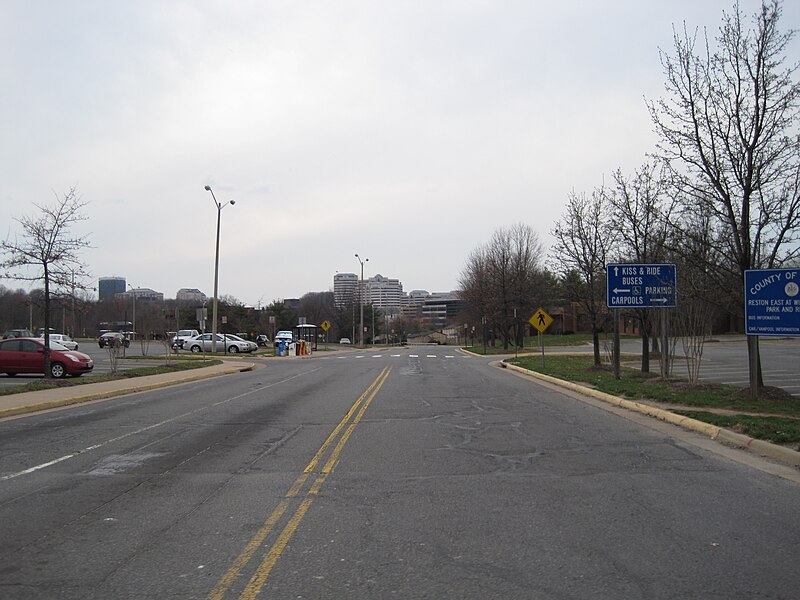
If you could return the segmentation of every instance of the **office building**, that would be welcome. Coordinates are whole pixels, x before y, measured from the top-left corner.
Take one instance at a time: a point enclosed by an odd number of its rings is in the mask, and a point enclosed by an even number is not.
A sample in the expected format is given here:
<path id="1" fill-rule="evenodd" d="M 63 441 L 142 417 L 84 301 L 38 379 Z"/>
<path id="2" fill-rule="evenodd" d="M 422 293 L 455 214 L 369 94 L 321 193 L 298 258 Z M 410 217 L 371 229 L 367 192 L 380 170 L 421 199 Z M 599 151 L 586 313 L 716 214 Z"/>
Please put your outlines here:
<path id="1" fill-rule="evenodd" d="M 126 279 L 123 277 L 101 277 L 98 281 L 98 292 L 99 300 L 101 301 L 114 298 L 117 294 L 126 292 Z"/>
<path id="2" fill-rule="evenodd" d="M 359 283 L 359 277 L 354 273 L 337 273 L 334 277 L 334 300 L 335 304 L 339 309 L 358 301 L 357 295 Z"/>
<path id="3" fill-rule="evenodd" d="M 398 279 L 392 279 L 378 274 L 365 280 L 365 304 L 370 304 L 376 308 L 391 312 L 399 310 L 405 299 L 402 284 Z"/>

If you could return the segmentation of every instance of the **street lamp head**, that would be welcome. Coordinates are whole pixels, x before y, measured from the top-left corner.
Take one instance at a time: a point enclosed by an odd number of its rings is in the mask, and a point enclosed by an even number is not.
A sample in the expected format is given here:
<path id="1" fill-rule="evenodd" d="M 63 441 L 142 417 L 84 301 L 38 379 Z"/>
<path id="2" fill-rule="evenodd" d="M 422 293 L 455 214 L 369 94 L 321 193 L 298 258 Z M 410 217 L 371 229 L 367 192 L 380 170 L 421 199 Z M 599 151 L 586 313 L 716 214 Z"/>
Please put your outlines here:
<path id="1" fill-rule="evenodd" d="M 211 187 L 209 185 L 205 185 L 204 189 L 207 191 L 211 191 Z"/>
<path id="2" fill-rule="evenodd" d="M 235 205 L 236 201 L 235 203 L 235 200 L 230 200 L 230 204 L 233 205 Z"/>

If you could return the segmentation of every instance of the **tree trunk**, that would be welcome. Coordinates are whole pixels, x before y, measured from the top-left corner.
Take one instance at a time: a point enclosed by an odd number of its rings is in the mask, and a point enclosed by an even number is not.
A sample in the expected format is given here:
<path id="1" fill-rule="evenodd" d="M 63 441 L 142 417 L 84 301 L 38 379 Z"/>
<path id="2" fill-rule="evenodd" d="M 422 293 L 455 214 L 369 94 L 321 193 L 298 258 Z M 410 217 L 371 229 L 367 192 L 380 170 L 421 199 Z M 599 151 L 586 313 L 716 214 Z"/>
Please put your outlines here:
<path id="1" fill-rule="evenodd" d="M 650 369 L 649 342 L 649 338 L 646 331 L 643 329 L 641 333 L 642 348 L 641 367 L 641 373 L 649 373 Z"/>
<path id="2" fill-rule="evenodd" d="M 593 326 L 592 330 L 593 342 L 594 366 L 599 368 L 601 365 L 600 345 L 599 336 L 599 332 L 597 327 Z"/>

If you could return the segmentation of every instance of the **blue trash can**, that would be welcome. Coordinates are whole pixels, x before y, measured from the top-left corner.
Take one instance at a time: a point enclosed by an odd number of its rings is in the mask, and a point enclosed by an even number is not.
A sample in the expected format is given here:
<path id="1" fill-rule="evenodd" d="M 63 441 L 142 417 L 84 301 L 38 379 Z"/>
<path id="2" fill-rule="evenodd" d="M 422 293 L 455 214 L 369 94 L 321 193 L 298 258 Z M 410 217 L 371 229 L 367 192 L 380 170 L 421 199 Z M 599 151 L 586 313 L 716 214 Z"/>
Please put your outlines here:
<path id="1" fill-rule="evenodd" d="M 278 345 L 278 356 L 285 356 L 287 355 L 286 346 L 286 342 L 282 340 L 281 340 Z"/>

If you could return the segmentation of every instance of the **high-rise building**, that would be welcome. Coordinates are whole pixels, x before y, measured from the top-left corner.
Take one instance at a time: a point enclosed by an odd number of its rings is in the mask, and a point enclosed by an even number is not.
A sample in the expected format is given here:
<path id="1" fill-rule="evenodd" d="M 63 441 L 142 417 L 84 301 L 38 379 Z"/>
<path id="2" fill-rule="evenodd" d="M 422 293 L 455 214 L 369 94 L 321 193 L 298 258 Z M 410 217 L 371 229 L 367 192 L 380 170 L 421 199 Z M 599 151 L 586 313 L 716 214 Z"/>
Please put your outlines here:
<path id="1" fill-rule="evenodd" d="M 100 301 L 113 298 L 117 294 L 124 293 L 126 290 L 126 279 L 123 277 L 100 277 L 98 283 L 98 295 Z"/>
<path id="2" fill-rule="evenodd" d="M 335 305 L 339 308 L 345 307 L 358 299 L 357 292 L 358 294 L 359 278 L 355 273 L 337 273 L 334 277 L 334 299 Z"/>
<path id="3" fill-rule="evenodd" d="M 399 311 L 404 299 L 402 284 L 398 279 L 392 279 L 378 274 L 365 281 L 365 304 L 370 304 L 379 309 L 393 310 Z"/>

